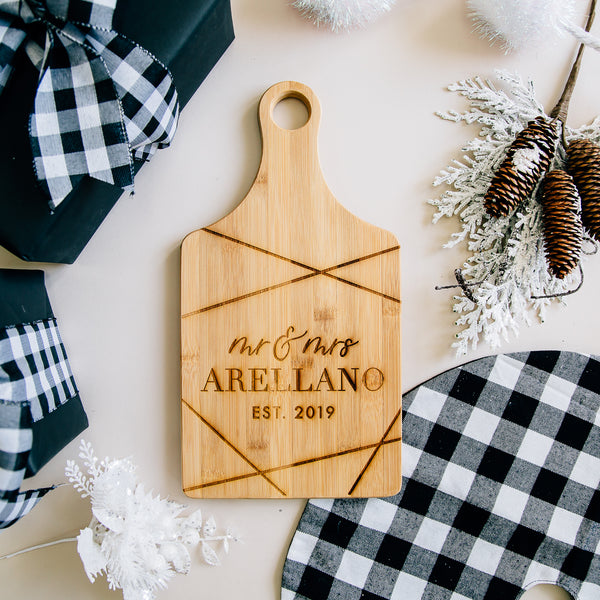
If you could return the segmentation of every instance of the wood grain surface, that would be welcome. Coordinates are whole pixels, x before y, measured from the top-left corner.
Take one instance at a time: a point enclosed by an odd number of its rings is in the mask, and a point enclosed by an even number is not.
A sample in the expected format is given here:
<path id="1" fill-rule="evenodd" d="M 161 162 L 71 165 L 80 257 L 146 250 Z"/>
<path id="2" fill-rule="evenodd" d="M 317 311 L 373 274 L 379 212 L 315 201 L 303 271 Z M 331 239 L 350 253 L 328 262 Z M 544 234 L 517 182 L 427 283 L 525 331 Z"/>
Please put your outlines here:
<path id="1" fill-rule="evenodd" d="M 187 235 L 181 247 L 182 456 L 184 493 L 194 497 L 332 497 L 388 496 L 399 491 L 401 480 L 400 279 L 399 246 L 394 235 L 358 219 L 337 202 L 324 181 L 318 159 L 317 136 L 320 114 L 319 101 L 309 88 L 297 82 L 282 82 L 271 87 L 262 97 L 258 111 L 264 150 L 258 174 L 248 195 L 235 210 L 215 224 Z M 283 98 L 299 98 L 308 108 L 308 121 L 296 130 L 281 129 L 273 120 L 273 109 Z"/>

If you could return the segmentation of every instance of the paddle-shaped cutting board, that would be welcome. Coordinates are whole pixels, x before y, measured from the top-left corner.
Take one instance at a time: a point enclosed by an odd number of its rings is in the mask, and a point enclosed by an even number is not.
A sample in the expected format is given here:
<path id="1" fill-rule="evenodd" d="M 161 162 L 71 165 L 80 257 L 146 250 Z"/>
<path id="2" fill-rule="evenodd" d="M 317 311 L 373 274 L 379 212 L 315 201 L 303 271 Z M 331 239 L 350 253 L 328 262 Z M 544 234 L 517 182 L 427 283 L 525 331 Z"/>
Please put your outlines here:
<path id="1" fill-rule="evenodd" d="M 400 283 L 399 248 L 396 237 L 353 216 L 337 202 L 325 183 L 318 160 L 317 141 L 320 107 L 317 98 L 305 84 L 284 81 L 269 88 L 258 105 L 263 147 L 258 175 L 248 195 L 234 211 L 216 223 L 186 236 L 181 251 L 182 456 L 184 492 L 193 497 L 349 497 L 393 495 L 401 484 Z M 275 104 L 291 96 L 304 102 L 310 115 L 306 124 L 297 130 L 282 130 L 272 119 Z"/>

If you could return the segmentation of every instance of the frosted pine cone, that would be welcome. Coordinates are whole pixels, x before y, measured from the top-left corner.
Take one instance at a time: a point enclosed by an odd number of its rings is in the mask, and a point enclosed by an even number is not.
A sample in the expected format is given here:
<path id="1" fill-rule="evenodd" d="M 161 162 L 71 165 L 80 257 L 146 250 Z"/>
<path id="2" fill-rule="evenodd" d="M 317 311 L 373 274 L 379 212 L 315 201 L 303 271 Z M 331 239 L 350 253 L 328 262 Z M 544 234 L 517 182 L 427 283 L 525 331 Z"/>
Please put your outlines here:
<path id="1" fill-rule="evenodd" d="M 488 214 L 492 217 L 508 216 L 517 206 L 531 195 L 542 175 L 548 168 L 554 154 L 558 135 L 558 129 L 555 121 L 549 121 L 542 117 L 538 117 L 527 125 L 517 136 L 509 148 L 502 164 L 495 174 L 484 198 L 484 205 Z"/>
<path id="2" fill-rule="evenodd" d="M 564 279 L 578 264 L 581 251 L 582 237 L 582 224 L 579 215 L 579 196 L 573 178 L 564 170 L 553 170 L 548 173 L 544 179 L 541 199 L 543 210 L 544 237 L 548 263 L 550 272 L 559 279 Z"/>
<path id="3" fill-rule="evenodd" d="M 581 198 L 582 214 L 582 221 L 584 226 L 593 238 L 600 241 L 600 146 L 587 139 L 579 139 L 571 142 L 567 149 L 567 170 L 574 180 Z"/>

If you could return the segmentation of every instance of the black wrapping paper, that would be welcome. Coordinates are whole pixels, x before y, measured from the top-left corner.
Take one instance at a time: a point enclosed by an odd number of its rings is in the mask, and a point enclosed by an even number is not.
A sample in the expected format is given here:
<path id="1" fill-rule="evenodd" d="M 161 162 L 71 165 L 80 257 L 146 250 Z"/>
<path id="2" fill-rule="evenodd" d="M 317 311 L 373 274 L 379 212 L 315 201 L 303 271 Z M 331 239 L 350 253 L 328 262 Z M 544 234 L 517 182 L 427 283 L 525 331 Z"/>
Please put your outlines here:
<path id="1" fill-rule="evenodd" d="M 43 271 L 35 270 L 0 269 L 0 328 L 54 317 L 45 287 Z M 32 424 L 33 444 L 28 460 L 25 477 L 33 475 L 89 425 L 79 394 L 58 407 L 44 418 Z"/>

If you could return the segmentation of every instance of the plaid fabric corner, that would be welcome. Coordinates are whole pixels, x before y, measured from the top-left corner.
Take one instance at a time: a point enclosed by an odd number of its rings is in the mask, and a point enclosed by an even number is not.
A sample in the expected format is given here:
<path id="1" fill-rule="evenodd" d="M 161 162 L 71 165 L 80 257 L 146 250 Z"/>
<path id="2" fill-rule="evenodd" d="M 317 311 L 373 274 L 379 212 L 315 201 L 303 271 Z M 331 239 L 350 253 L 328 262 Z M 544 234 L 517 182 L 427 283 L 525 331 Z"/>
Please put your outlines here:
<path id="1" fill-rule="evenodd" d="M 17 17 L 23 19 L 24 21 L 28 21 L 34 17 L 32 10 L 28 3 L 21 0 L 0 0 L 0 11 L 9 17 L 13 18 Z M 38 2 L 41 0 L 33 0 Z"/>
<path id="2" fill-rule="evenodd" d="M 0 398 L 3 403 L 28 403 L 32 421 L 38 421 L 74 396 L 78 393 L 55 318 L 12 326 L 0 330 Z"/>
<path id="3" fill-rule="evenodd" d="M 112 22 L 117 0 L 79 0 L 75 2 L 71 0 L 45 0 L 50 13 L 72 23 L 93 24 L 98 27 L 109 29 L 112 27 Z"/>
<path id="4" fill-rule="evenodd" d="M 282 599 L 407 600 L 491 600 L 515 598 L 535 583 L 555 583 L 579 600 L 596 600 L 600 595 L 600 361 L 596 358 L 568 352 L 532 352 L 481 359 L 442 374 L 404 395 L 403 489 L 397 496 L 382 499 L 310 501 L 299 523 L 284 565 Z"/>
<path id="5" fill-rule="evenodd" d="M 52 489 L 52 487 L 20 492 L 20 487 L 25 473 L 28 456 L 32 446 L 31 416 L 27 402 L 7 402 L 3 400 L 0 403 L 0 528 L 7 528 L 32 510 L 42 497 Z"/>
<path id="6" fill-rule="evenodd" d="M 88 39 L 102 58 L 111 76 L 122 105 L 129 144 L 134 157 L 139 160 L 148 160 L 157 150 L 168 146 L 172 140 L 178 123 L 178 97 L 170 74 L 166 67 L 145 49 L 115 32 L 93 29 L 88 32 Z"/>
<path id="7" fill-rule="evenodd" d="M 11 64 L 14 56 L 16 52 L 25 38 L 25 32 L 12 27 L 12 23 L 13 19 L 6 17 L 0 16 L 0 94 L 2 93 L 8 81 L 13 70 Z"/>
<path id="8" fill-rule="evenodd" d="M 33 441 L 32 423 L 41 419 L 76 395 L 77 390 L 55 319 L 7 327 L 0 330 L 0 528 L 8 527 L 30 511 L 45 494 L 53 488 L 45 488 L 23 492 L 20 491 Z"/>

